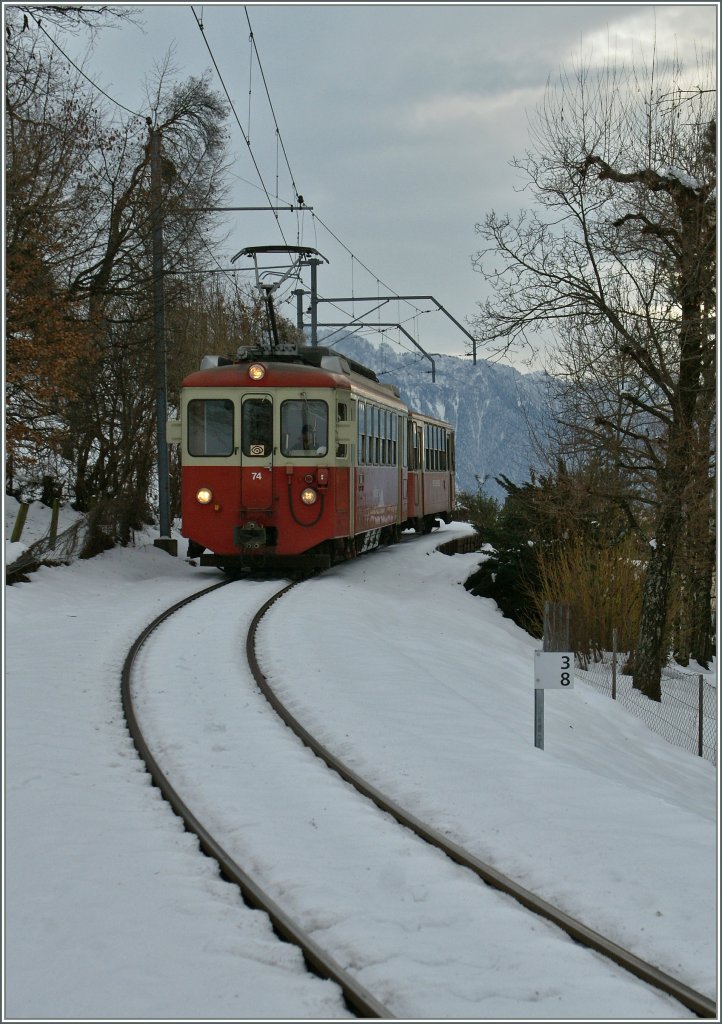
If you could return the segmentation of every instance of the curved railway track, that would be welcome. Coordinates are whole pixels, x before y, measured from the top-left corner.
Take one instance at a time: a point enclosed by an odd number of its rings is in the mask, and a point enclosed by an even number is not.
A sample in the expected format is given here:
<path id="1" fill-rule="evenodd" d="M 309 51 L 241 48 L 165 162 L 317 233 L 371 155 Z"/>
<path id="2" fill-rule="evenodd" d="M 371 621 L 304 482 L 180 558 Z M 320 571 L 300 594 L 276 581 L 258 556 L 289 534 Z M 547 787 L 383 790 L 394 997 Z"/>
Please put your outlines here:
<path id="1" fill-rule="evenodd" d="M 364 1018 L 392 1018 L 390 1012 L 350 975 L 297 924 L 283 910 L 228 853 L 209 832 L 170 783 L 146 743 L 133 706 L 131 683 L 134 662 L 141 648 L 153 632 L 166 620 L 183 607 L 231 582 L 224 580 L 177 603 L 153 620 L 135 641 L 125 661 L 122 672 L 121 692 L 123 709 L 133 741 L 155 784 L 176 813 L 180 816 L 188 830 L 196 835 L 203 852 L 217 861 L 222 875 L 239 887 L 247 904 L 267 913 L 277 934 L 283 939 L 293 943 L 299 947 L 310 970 L 321 977 L 334 981 L 340 986 L 349 1009 Z"/>
<path id="2" fill-rule="evenodd" d="M 246 655 L 255 680 L 264 696 L 287 726 L 320 758 L 358 791 L 426 842 L 442 851 L 454 862 L 470 870 L 488 885 L 512 897 L 530 911 L 555 924 L 577 942 L 603 955 L 648 984 L 671 996 L 702 1018 L 714 1018 L 717 1010 L 713 1001 L 558 909 L 451 841 L 442 834 L 404 809 L 357 774 L 314 738 L 287 709 L 272 689 L 259 664 L 255 646 L 257 628 L 265 613 L 298 582 L 294 582 L 282 589 L 262 605 L 253 618 L 246 640 Z M 238 885 L 247 904 L 267 912 L 278 935 L 300 947 L 309 969 L 320 976 L 337 982 L 350 1009 L 360 1016 L 393 1019 L 393 1014 L 351 976 L 290 918 L 230 856 L 197 818 L 169 782 L 151 752 L 142 734 L 133 706 L 131 687 L 133 664 L 140 649 L 157 627 L 182 607 L 228 584 L 225 579 L 174 605 L 148 625 L 130 650 L 122 671 L 122 703 L 132 738 L 154 782 L 190 831 L 197 835 L 202 850 L 217 861 L 223 876 Z"/>
<path id="3" fill-rule="evenodd" d="M 555 924 L 577 942 L 602 954 L 645 982 L 673 997 L 702 1018 L 716 1018 L 716 1006 L 714 1002 L 677 979 L 655 967 L 552 905 L 450 840 L 442 834 L 407 811 L 365 780 L 332 753 L 305 729 L 278 698 L 261 669 L 255 650 L 255 638 L 259 623 L 268 610 L 296 584 L 292 583 L 268 600 L 255 615 L 248 633 L 246 645 L 247 658 L 257 684 L 268 701 L 287 726 L 320 758 L 346 781 L 380 808 L 425 841 L 441 850 L 454 862 L 469 869 L 487 884 L 511 896 L 529 910 Z"/>

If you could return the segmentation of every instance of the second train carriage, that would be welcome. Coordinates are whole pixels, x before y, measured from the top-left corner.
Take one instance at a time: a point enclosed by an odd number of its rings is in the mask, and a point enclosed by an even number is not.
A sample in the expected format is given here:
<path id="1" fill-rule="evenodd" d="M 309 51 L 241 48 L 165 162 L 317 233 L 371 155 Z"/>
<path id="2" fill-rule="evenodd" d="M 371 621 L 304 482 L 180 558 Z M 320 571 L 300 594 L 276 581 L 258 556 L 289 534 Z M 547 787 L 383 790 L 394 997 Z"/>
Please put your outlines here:
<path id="1" fill-rule="evenodd" d="M 454 503 L 455 436 L 449 424 L 408 409 L 394 386 L 380 383 L 373 372 L 339 354 L 323 348 L 309 348 L 290 355 L 267 354 L 205 367 L 184 379 L 181 389 L 179 422 L 169 423 L 169 439 L 181 443 L 182 479 L 182 534 L 189 539 L 189 554 L 229 572 L 258 567 L 321 567 L 397 538 L 405 528 L 427 533 L 439 518 L 449 523 Z"/>

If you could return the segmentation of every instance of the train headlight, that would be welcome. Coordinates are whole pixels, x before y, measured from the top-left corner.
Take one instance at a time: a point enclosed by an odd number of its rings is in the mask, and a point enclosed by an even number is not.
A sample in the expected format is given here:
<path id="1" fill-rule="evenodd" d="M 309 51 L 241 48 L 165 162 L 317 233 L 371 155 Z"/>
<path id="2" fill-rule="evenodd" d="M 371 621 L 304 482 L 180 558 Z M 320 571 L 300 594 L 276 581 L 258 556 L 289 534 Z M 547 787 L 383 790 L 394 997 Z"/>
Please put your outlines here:
<path id="1" fill-rule="evenodd" d="M 249 366 L 248 374 L 251 379 L 255 381 L 261 381 L 266 375 L 266 367 L 259 363 L 254 363 Z"/>
<path id="2" fill-rule="evenodd" d="M 203 505 L 209 505 L 213 498 L 212 491 L 206 487 L 202 487 L 197 491 L 196 498 L 199 503 Z"/>
<path id="3" fill-rule="evenodd" d="M 315 504 L 318 496 L 316 491 L 310 487 L 305 487 L 301 493 L 301 501 L 308 506 Z"/>

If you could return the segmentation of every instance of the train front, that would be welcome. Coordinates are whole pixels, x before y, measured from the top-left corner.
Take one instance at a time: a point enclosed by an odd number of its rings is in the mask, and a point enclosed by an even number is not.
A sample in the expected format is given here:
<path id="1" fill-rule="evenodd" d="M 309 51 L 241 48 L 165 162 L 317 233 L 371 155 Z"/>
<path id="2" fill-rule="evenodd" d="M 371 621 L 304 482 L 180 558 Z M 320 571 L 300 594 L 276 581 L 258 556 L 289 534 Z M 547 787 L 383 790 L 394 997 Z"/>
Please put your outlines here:
<path id="1" fill-rule="evenodd" d="M 350 386 L 343 376 L 301 362 L 258 360 L 204 368 L 184 379 L 181 391 L 180 441 L 182 454 L 182 533 L 189 541 L 189 556 L 200 556 L 202 564 L 216 565 L 228 572 L 258 567 L 309 568 L 328 565 L 350 531 L 351 492 L 349 442 L 344 433 L 350 411 Z"/>

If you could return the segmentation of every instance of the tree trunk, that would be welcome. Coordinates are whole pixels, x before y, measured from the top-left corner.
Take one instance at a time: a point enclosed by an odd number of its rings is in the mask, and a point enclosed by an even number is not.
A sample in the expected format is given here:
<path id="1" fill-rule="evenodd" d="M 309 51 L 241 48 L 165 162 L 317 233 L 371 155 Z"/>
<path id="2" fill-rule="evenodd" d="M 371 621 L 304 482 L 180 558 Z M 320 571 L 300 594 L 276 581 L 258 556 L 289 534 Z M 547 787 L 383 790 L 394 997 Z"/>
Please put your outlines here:
<path id="1" fill-rule="evenodd" d="M 639 633 L 633 663 L 633 685 L 652 700 L 661 701 L 661 670 L 666 660 L 664 646 L 667 615 L 675 551 L 681 523 L 681 509 L 668 500 L 666 509 L 661 507 L 654 545 L 647 567 L 643 591 Z"/>

